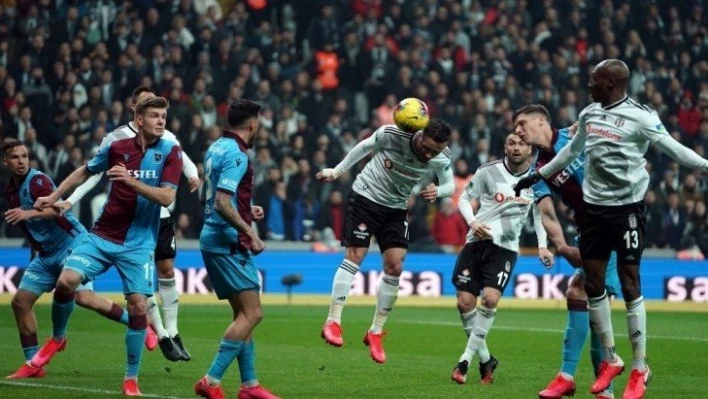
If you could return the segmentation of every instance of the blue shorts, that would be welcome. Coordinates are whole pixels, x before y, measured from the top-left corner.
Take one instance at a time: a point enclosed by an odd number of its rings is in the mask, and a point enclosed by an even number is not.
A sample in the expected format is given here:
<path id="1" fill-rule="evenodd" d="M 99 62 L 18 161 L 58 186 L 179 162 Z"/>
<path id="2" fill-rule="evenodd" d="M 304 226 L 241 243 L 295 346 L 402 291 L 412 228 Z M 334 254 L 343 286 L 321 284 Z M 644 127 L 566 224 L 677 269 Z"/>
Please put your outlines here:
<path id="1" fill-rule="evenodd" d="M 86 237 L 66 260 L 64 268 L 75 271 L 81 275 L 84 282 L 91 281 L 114 265 L 118 272 L 123 284 L 123 293 L 127 295 L 136 293 L 143 294 L 148 297 L 153 296 L 153 275 L 155 266 L 154 259 L 154 248 L 129 248 L 103 239 L 90 232 Z"/>
<path id="2" fill-rule="evenodd" d="M 253 261 L 253 257 L 249 254 L 240 253 L 232 254 L 225 254 L 205 251 L 201 250 L 202 257 L 214 291 L 217 295 L 218 299 L 229 299 L 233 294 L 248 290 L 254 290 L 259 291 L 260 287 L 258 271 Z"/>
<path id="3" fill-rule="evenodd" d="M 69 241 L 60 249 L 48 255 L 38 255 L 32 260 L 26 269 L 22 277 L 18 288 L 32 293 L 39 296 L 46 292 L 50 292 L 55 288 L 65 260 L 85 238 L 86 234 L 82 234 Z M 81 285 L 76 290 L 93 290 L 92 281 Z"/>
<path id="4" fill-rule="evenodd" d="M 616 296 L 621 292 L 621 285 L 619 279 L 617 267 L 617 253 L 612 250 L 607 266 L 605 283 L 608 294 Z M 575 274 L 584 277 L 586 272 L 581 268 L 575 269 Z M 577 247 L 579 240 L 577 236 L 575 240 L 575 244 Z"/>

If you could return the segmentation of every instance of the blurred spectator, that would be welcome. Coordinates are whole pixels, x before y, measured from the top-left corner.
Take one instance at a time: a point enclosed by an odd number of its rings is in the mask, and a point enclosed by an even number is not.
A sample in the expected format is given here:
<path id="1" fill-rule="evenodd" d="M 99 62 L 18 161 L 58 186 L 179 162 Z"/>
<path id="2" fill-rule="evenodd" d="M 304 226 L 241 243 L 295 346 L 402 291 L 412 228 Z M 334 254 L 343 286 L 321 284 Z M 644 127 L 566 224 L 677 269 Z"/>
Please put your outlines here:
<path id="1" fill-rule="evenodd" d="M 469 228 L 450 198 L 444 198 L 440 203 L 440 208 L 436 213 L 432 226 L 431 233 L 435 240 L 440 246 L 443 251 L 449 253 L 457 253 L 460 247 L 465 244 L 467 233 Z"/>
<path id="2" fill-rule="evenodd" d="M 678 194 L 672 193 L 668 196 L 666 208 L 664 215 L 664 226 L 666 245 L 673 249 L 678 249 L 680 239 L 686 225 L 686 213 L 680 206 Z"/>

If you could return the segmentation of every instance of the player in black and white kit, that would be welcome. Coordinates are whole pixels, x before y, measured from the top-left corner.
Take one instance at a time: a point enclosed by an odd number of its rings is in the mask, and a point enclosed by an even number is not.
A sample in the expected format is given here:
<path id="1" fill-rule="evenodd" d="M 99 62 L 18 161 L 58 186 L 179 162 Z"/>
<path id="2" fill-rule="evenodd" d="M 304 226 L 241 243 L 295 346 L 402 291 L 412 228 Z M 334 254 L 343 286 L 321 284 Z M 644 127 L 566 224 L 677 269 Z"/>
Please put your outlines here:
<path id="1" fill-rule="evenodd" d="M 158 343 L 164 356 L 170 361 L 190 360 L 191 356 L 185 348 L 178 331 L 177 324 L 179 294 L 175 283 L 174 268 L 174 261 L 176 254 L 175 228 L 171 213 L 175 206 L 174 201 L 170 206 L 162 208 L 157 247 L 154 254 L 158 276 L 158 293 L 160 297 L 165 320 L 164 327 L 161 315 L 154 296 L 148 298 L 148 316 L 149 324 L 154 333 L 146 339 L 146 345 L 149 350 L 153 350 Z M 56 206 L 67 210 L 80 200 L 100 182 L 103 173 L 92 176 L 79 186 L 66 201 L 58 202 Z M 106 135 L 100 145 L 102 147 L 110 145 L 114 141 L 137 136 L 134 120 L 114 130 Z M 188 179 L 190 192 L 196 192 L 200 185 L 197 168 L 185 152 L 183 154 L 183 172 Z M 149 87 L 139 86 L 132 92 L 132 110 L 142 98 L 156 95 Z M 172 132 L 165 130 L 163 139 L 173 141 L 179 144 L 177 138 Z M 153 338 L 156 333 L 157 339 Z"/>
<path id="2" fill-rule="evenodd" d="M 498 363 L 487 348 L 486 337 L 493 323 L 499 301 L 512 275 L 519 251 L 519 238 L 529 213 L 533 209 L 534 225 L 538 239 L 539 257 L 548 269 L 554 264 L 554 255 L 547 250 L 547 236 L 541 222 L 540 214 L 535 204 L 533 191 L 528 189 L 515 196 L 513 188 L 521 178 L 529 173 L 532 148 L 513 132 L 505 138 L 505 158 L 480 166 L 460 197 L 459 209 L 470 228 L 465 245 L 459 254 L 453 271 L 452 282 L 457 292 L 457 305 L 465 332 L 468 337 L 466 348 L 452 374 L 452 379 L 461 384 L 465 384 L 467 371 L 474 355 L 478 354 L 480 358 L 479 367 L 482 384 L 492 383 L 494 370 Z M 476 216 L 471 205 L 471 200 L 479 200 L 480 206 Z M 481 292 L 481 302 L 477 310 L 477 299 Z"/>
<path id="3" fill-rule="evenodd" d="M 329 314 L 321 334 L 327 343 L 338 347 L 343 345 L 341 325 L 341 314 L 359 266 L 367 253 L 372 235 L 376 237 L 383 257 L 384 271 L 377 295 L 377 305 L 374 320 L 364 339 L 364 343 L 369 346 L 371 357 L 378 363 L 385 363 L 386 357 L 382 344 L 383 326 L 397 299 L 404 258 L 408 247 L 407 202 L 413 189 L 428 172 L 435 171 L 440 185 L 429 184 L 421 193 L 424 199 L 430 201 L 452 195 L 454 191 L 454 179 L 451 168 L 450 151 L 446 148 L 450 134 L 451 128 L 440 119 L 432 118 L 425 129 L 413 134 L 400 130 L 394 125 L 383 125 L 368 138 L 355 146 L 335 168 L 325 169 L 317 175 L 318 179 L 332 181 L 371 153 L 375 154 L 356 178 L 347 205 L 343 243 L 346 247 L 346 254 L 334 277 Z"/>
<path id="4" fill-rule="evenodd" d="M 610 59 L 602 62 L 594 68 L 589 86 L 594 103 L 585 108 L 580 114 L 578 130 L 571 143 L 562 149 L 552 161 L 533 175 L 520 181 L 516 188 L 522 189 L 529 187 L 542 176 L 546 178 L 565 168 L 585 149 L 585 178 L 583 184 L 583 212 L 575 218 L 581 231 L 580 250 L 586 277 L 585 288 L 589 298 L 589 313 L 592 326 L 601 339 L 605 357 L 590 392 L 597 393 L 607 388 L 614 378 L 624 370 L 624 362 L 616 353 L 610 311 L 610 304 L 605 287 L 605 277 L 608 260 L 613 249 L 617 254 L 619 275 L 627 311 L 628 334 L 633 348 L 632 370 L 623 398 L 636 399 L 643 397 L 651 374 L 646 364 L 646 311 L 640 287 L 639 267 L 645 243 L 645 217 L 643 200 L 649 184 L 649 175 L 645 168 L 646 162 L 644 158 L 650 143 L 686 167 L 704 172 L 708 171 L 708 161 L 682 145 L 669 135 L 655 111 L 629 98 L 626 94 L 630 71 L 622 60 Z"/>

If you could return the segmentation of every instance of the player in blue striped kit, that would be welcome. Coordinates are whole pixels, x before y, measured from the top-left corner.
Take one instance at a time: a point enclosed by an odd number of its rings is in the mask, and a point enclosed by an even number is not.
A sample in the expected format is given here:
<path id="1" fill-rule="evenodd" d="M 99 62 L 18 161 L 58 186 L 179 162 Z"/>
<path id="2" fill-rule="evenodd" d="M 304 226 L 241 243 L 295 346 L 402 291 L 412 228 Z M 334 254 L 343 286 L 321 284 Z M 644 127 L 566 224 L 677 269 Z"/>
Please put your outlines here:
<path id="1" fill-rule="evenodd" d="M 559 196 L 577 215 L 583 204 L 584 154 L 565 169 L 548 179 L 538 181 L 533 187 L 536 200 L 542 215 L 543 224 L 550 238 L 560 253 L 570 260 L 577 268 L 569 281 L 566 293 L 568 316 L 563 348 L 563 359 L 560 372 L 544 391 L 539 393 L 539 398 L 546 399 L 560 398 L 565 395 L 572 395 L 576 389 L 574 378 L 580 356 L 584 346 L 590 325 L 587 307 L 587 295 L 584 288 L 585 274 L 580 265 L 580 255 L 576 248 L 571 248 L 566 244 L 561 227 L 555 213 L 553 199 L 554 194 Z M 516 132 L 525 142 L 538 148 L 538 156 L 531 173 L 548 163 L 571 140 L 573 131 L 567 128 L 554 131 L 550 125 L 550 115 L 543 105 L 529 105 L 517 110 L 515 116 Z M 613 251 L 606 276 L 606 284 L 609 294 L 616 295 L 620 292 L 616 255 Z M 599 338 L 593 331 L 591 335 L 591 356 L 595 374 L 603 358 L 603 353 Z M 607 399 L 614 398 L 611 387 L 597 394 L 597 398 Z"/>
<path id="2" fill-rule="evenodd" d="M 27 378 L 42 378 L 45 374 L 44 367 L 33 367 L 29 362 L 39 349 L 37 335 L 37 323 L 33 310 L 33 305 L 43 293 L 52 291 L 56 285 L 64 260 L 86 235 L 86 230 L 70 212 L 61 215 L 53 209 L 37 211 L 32 208 L 37 198 L 51 194 L 55 187 L 53 181 L 41 172 L 29 167 L 29 153 L 27 147 L 18 140 L 9 140 L 4 143 L 2 151 L 3 165 L 11 172 L 11 178 L 4 193 L 11 209 L 4 213 L 5 220 L 12 225 L 19 224 L 36 255 L 25 270 L 18 289 L 13 298 L 12 305 L 20 336 L 20 340 L 26 362 L 14 373 L 6 378 L 12 379 Z M 128 315 L 127 311 L 109 300 L 95 295 L 90 282 L 77 288 L 75 302 L 80 306 L 93 310 L 106 317 L 128 325 Z M 56 299 L 57 292 L 52 307 L 53 328 L 52 339 L 62 341 L 66 333 L 68 319 L 62 317 L 65 307 L 73 307 L 74 301 L 66 303 Z"/>

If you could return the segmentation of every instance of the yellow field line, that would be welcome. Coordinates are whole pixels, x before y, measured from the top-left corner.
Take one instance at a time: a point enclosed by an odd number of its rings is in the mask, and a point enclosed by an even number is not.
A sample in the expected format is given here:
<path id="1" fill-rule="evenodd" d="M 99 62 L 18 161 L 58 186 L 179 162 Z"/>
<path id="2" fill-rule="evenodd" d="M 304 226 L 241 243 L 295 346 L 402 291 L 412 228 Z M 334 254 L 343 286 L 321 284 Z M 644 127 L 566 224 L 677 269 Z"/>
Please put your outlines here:
<path id="1" fill-rule="evenodd" d="M 695 312 L 708 313 L 708 303 L 694 302 L 673 302 L 653 300 L 645 301 L 647 310 L 652 311 L 681 312 Z M 515 309 L 566 309 L 566 304 L 564 300 L 550 300 L 542 299 L 534 300 L 510 298 L 503 298 L 500 304 L 500 308 Z M 439 297 L 433 298 L 414 296 L 410 297 L 400 297 L 395 306 L 442 308 L 455 308 L 456 301 L 454 297 Z M 316 294 L 300 294 L 292 296 L 292 305 L 328 306 L 330 299 L 328 295 Z M 184 305 L 215 305 L 220 303 L 214 295 L 182 295 L 179 302 Z M 283 294 L 264 294 L 261 301 L 265 305 L 284 305 L 288 304 L 287 296 Z M 370 296 L 354 296 L 349 298 L 347 304 L 357 306 L 373 306 L 376 302 L 376 297 Z M 124 297 L 120 294 L 100 294 L 118 303 L 124 302 Z M 10 305 L 12 294 L 0 294 L 0 305 Z M 37 303 L 44 304 L 51 304 L 51 294 L 44 294 Z M 612 303 L 613 309 L 624 310 L 624 302 L 619 300 Z"/>

